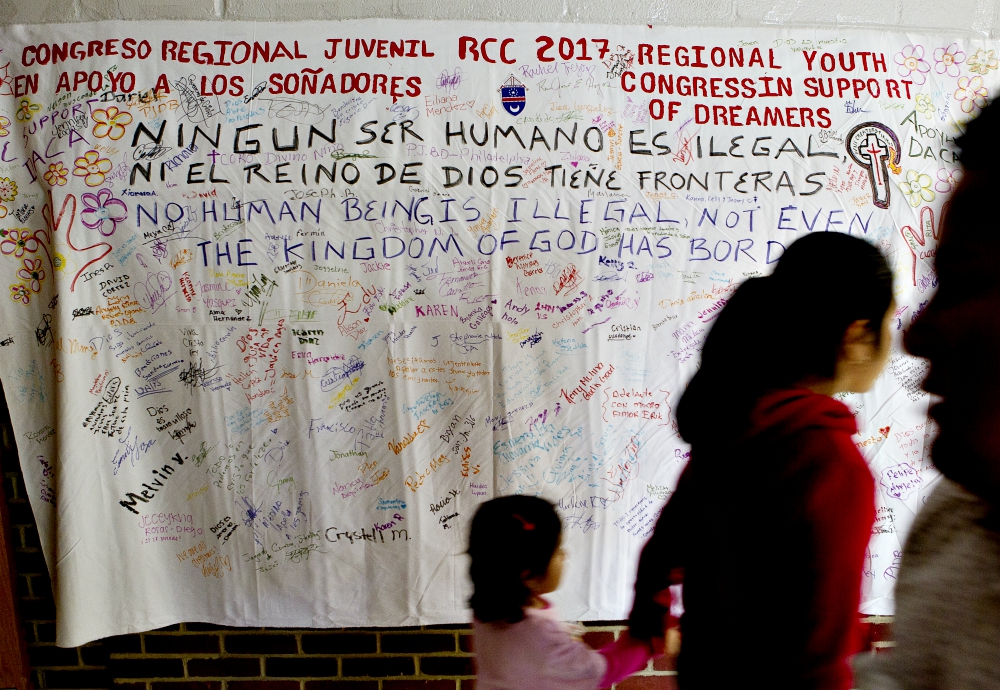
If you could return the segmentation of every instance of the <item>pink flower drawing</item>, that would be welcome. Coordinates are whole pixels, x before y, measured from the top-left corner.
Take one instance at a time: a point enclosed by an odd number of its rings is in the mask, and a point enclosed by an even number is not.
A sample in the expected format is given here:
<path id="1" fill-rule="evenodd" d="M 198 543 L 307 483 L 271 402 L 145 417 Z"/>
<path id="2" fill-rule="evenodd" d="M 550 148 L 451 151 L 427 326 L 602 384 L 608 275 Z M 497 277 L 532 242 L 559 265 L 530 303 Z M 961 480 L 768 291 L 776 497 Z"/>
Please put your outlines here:
<path id="1" fill-rule="evenodd" d="M 40 283 L 45 277 L 41 259 L 32 259 L 26 258 L 23 260 L 24 268 L 18 271 L 17 276 L 26 282 L 31 291 L 36 293 L 40 291 Z"/>
<path id="2" fill-rule="evenodd" d="M 17 258 L 21 258 L 25 252 L 34 253 L 38 250 L 39 244 L 34 234 L 27 228 L 14 228 L 0 232 L 4 238 L 0 243 L 0 252 L 6 255 L 13 255 Z"/>
<path id="3" fill-rule="evenodd" d="M 19 301 L 26 305 L 30 302 L 30 293 L 27 287 L 20 283 L 10 285 L 11 294 L 11 298 L 14 302 Z"/>
<path id="4" fill-rule="evenodd" d="M 963 63 L 966 57 L 965 53 L 960 50 L 956 43 L 953 43 L 945 48 L 938 48 L 934 51 L 935 67 L 936 74 L 945 74 L 951 77 L 958 77 L 960 73 L 959 65 Z"/>
<path id="5" fill-rule="evenodd" d="M 102 189 L 95 193 L 81 193 L 81 200 L 85 208 L 80 212 L 80 218 L 85 227 L 98 230 L 103 237 L 113 235 L 118 224 L 127 218 L 127 208 L 124 202 L 113 197 L 111 191 L 107 189 Z"/>
<path id="6" fill-rule="evenodd" d="M 898 74 L 902 77 L 908 77 L 917 85 L 923 85 L 926 81 L 926 75 L 930 70 L 929 64 L 923 59 L 924 55 L 924 48 L 920 45 L 908 45 L 903 48 L 901 52 L 896 54 L 894 59 L 898 67 Z"/>

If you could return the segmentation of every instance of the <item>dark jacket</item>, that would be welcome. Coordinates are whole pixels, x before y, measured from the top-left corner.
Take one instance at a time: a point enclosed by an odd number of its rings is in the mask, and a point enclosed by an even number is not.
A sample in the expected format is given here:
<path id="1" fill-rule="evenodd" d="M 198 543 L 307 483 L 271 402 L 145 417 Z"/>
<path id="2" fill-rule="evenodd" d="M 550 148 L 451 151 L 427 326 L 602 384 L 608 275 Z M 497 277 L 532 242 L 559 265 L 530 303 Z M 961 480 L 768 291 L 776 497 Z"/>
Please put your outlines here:
<path id="1" fill-rule="evenodd" d="M 866 690 L 993 690 L 1000 687 L 1000 534 L 997 528 L 996 506 L 943 476 L 912 525 L 904 548 L 895 591 L 894 647 L 890 654 L 856 658 L 857 687 Z"/>
<path id="2" fill-rule="evenodd" d="M 768 394 L 757 403 L 751 415 L 750 431 L 734 442 L 720 441 L 693 447 L 691 459 L 640 558 L 630 626 L 633 636 L 644 639 L 661 634 L 664 608 L 652 600 L 682 571 L 684 614 L 681 620 L 682 644 L 677 666 L 681 688 L 736 688 L 757 685 L 772 688 L 848 690 L 852 679 L 846 658 L 857 650 L 857 630 L 863 560 L 875 517 L 873 477 L 851 437 L 858 429 L 849 408 L 832 398 L 805 390 L 784 390 Z"/>

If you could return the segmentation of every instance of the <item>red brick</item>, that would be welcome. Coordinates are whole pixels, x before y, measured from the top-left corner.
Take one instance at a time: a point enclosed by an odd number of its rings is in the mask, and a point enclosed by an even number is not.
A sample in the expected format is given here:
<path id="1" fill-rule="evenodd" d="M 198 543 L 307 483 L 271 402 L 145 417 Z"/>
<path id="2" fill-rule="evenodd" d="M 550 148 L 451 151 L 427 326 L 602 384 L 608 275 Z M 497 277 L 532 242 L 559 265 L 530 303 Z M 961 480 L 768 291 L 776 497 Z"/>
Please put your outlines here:
<path id="1" fill-rule="evenodd" d="M 381 638 L 381 653 L 419 653 L 442 652 L 454 652 L 456 648 L 455 636 L 451 634 L 394 634 L 382 633 Z"/>
<path id="2" fill-rule="evenodd" d="M 254 681 L 242 680 L 240 681 L 229 681 L 227 685 L 228 690 L 299 690 L 300 685 L 298 681 L 278 681 L 274 680 L 262 681 Z"/>
<path id="3" fill-rule="evenodd" d="M 894 639 L 892 623 L 875 623 L 870 625 L 870 642 L 880 642 L 893 641 Z"/>
<path id="4" fill-rule="evenodd" d="M 116 683 L 112 686 L 113 690 L 147 690 L 147 685 L 145 682 L 127 683 Z"/>
<path id="5" fill-rule="evenodd" d="M 232 654 L 295 654 L 299 651 L 294 635 L 252 634 L 245 634 L 241 635 L 227 634 L 224 639 L 225 651 Z"/>
<path id="6" fill-rule="evenodd" d="M 387 680 L 382 683 L 383 690 L 455 690 L 455 680 Z"/>
<path id="7" fill-rule="evenodd" d="M 46 598 L 53 596 L 53 590 L 51 581 L 46 572 L 41 574 L 36 574 L 31 576 L 32 586 L 33 596 Z"/>
<path id="8" fill-rule="evenodd" d="M 461 682 L 461 690 L 475 690 L 476 686 L 476 682 L 475 679 L 462 679 Z"/>
<path id="9" fill-rule="evenodd" d="M 191 632 L 206 632 L 229 631 L 241 631 L 254 630 L 252 629 L 243 628 L 196 622 L 189 622 L 184 624 L 186 631 Z"/>
<path id="10" fill-rule="evenodd" d="M 676 657 L 659 656 L 653 659 L 653 670 L 658 671 L 676 671 Z"/>
<path id="11" fill-rule="evenodd" d="M 140 635 L 134 634 L 129 635 L 123 635 L 107 638 L 102 641 L 102 645 L 110 654 L 137 653 L 141 653 L 141 639 Z"/>
<path id="12" fill-rule="evenodd" d="M 635 675 L 615 685 L 615 690 L 677 690 L 676 676 L 641 676 Z"/>
<path id="13" fill-rule="evenodd" d="M 33 646 L 28 649 L 30 666 L 35 667 L 78 667 L 80 664 L 76 648 L 62 648 L 54 646 Z"/>
<path id="14" fill-rule="evenodd" d="M 0 483 L 0 496 L 5 492 L 9 500 L 16 500 L 22 496 L 17 486 L 18 482 L 16 476 L 6 475 Z"/>
<path id="15" fill-rule="evenodd" d="M 375 635 L 362 633 L 358 634 L 334 633 L 330 634 L 302 634 L 302 648 L 304 653 L 311 654 L 352 654 L 375 653 L 377 648 L 377 639 Z"/>
<path id="16" fill-rule="evenodd" d="M 463 634 L 458 637 L 459 643 L 459 651 L 470 653 L 474 652 L 473 644 L 474 640 L 473 635 Z"/>
<path id="17" fill-rule="evenodd" d="M 305 683 L 306 690 L 378 690 L 378 681 L 373 680 L 369 681 L 322 680 L 310 680 Z"/>
<path id="18" fill-rule="evenodd" d="M 17 591 L 16 596 L 20 599 L 26 598 L 31 596 L 31 589 L 29 585 L 29 576 L 25 575 L 17 575 Z"/>
<path id="19" fill-rule="evenodd" d="M 55 605 L 51 598 L 45 599 L 22 599 L 20 603 L 22 619 L 25 621 L 55 621 Z"/>
<path id="20" fill-rule="evenodd" d="M 35 525 L 26 525 L 22 527 L 23 541 L 23 545 L 27 548 L 40 549 L 41 547 L 40 541 L 37 533 L 37 529 Z"/>
<path id="21" fill-rule="evenodd" d="M 110 656 L 109 650 L 102 643 L 98 643 L 79 648 L 80 653 L 83 664 L 87 666 L 94 666 L 105 667 L 108 665 Z"/>
<path id="22" fill-rule="evenodd" d="M 342 676 L 347 677 L 377 677 L 400 676 L 411 676 L 415 674 L 415 666 L 413 658 L 409 657 L 349 658 L 342 658 Z"/>
<path id="23" fill-rule="evenodd" d="M 168 654 L 199 653 L 216 654 L 220 652 L 219 640 L 217 636 L 209 635 L 162 635 L 146 634 L 145 639 L 145 652 L 151 654 Z"/>
<path id="24" fill-rule="evenodd" d="M 474 675 L 472 657 L 444 656 L 428 656 L 419 658 L 420 671 L 421 675 L 436 676 L 469 676 Z"/>
<path id="25" fill-rule="evenodd" d="M 30 506 L 27 501 L 10 501 L 8 506 L 9 510 L 10 523 L 12 526 L 34 524 L 35 522 Z"/>
<path id="26" fill-rule="evenodd" d="M 25 641 L 29 646 L 38 643 L 36 624 L 26 622 L 22 624 L 21 628 L 24 635 Z"/>
<path id="27" fill-rule="evenodd" d="M 583 641 L 591 647 L 595 649 L 598 649 L 614 641 L 614 632 L 599 631 L 597 632 L 589 632 L 583 635 Z"/>
<path id="28" fill-rule="evenodd" d="M 184 677 L 183 666 L 181 659 L 113 659 L 109 661 L 109 671 L 113 678 L 145 678 Z"/>
<path id="29" fill-rule="evenodd" d="M 152 682 L 152 690 L 221 690 L 222 685 L 222 681 L 181 681 L 177 682 Z"/>
<path id="30" fill-rule="evenodd" d="M 337 658 L 325 658 L 279 657 L 277 658 L 266 658 L 265 663 L 265 676 L 274 677 L 287 677 L 291 678 L 306 677 L 335 677 L 339 675 Z"/>
<path id="31" fill-rule="evenodd" d="M 28 496 L 28 493 L 25 486 L 23 478 L 19 473 L 13 477 L 15 485 L 15 491 L 12 495 L 13 498 L 23 499 Z"/>
<path id="32" fill-rule="evenodd" d="M 56 636 L 55 623 L 41 622 L 36 625 L 38 642 L 48 642 L 55 643 Z M 22 618 L 28 618 L 24 615 L 24 611 L 22 607 Z M 54 616 L 53 618 L 48 620 L 54 620 Z"/>
<path id="33" fill-rule="evenodd" d="M 110 679 L 106 670 L 88 670 L 56 671 L 48 670 L 43 672 L 45 680 L 45 687 L 55 689 L 69 689 L 78 690 L 108 688 L 110 684 Z"/>
<path id="34" fill-rule="evenodd" d="M 43 555 L 39 549 L 26 550 L 18 547 L 15 551 L 15 558 L 16 572 L 22 575 L 33 574 L 40 575 L 47 572 L 45 561 Z"/>
<path id="35" fill-rule="evenodd" d="M 261 677 L 261 668 L 259 659 L 253 658 L 216 658 L 214 659 L 191 659 L 187 661 L 188 675 L 193 677 Z"/>

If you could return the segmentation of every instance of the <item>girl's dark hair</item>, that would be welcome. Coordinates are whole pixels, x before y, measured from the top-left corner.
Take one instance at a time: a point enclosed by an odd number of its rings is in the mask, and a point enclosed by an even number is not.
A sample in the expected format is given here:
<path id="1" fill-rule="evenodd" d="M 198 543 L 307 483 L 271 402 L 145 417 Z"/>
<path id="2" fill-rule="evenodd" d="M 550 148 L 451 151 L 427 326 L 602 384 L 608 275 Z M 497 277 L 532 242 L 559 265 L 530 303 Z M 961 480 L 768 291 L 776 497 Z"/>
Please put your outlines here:
<path id="1" fill-rule="evenodd" d="M 688 443 L 722 444 L 740 437 L 747 429 L 754 402 L 769 390 L 791 386 L 809 376 L 832 378 L 844 333 L 854 320 L 869 320 L 872 332 L 879 338 L 883 319 L 892 299 L 892 273 L 881 251 L 864 240 L 840 233 L 815 233 L 796 240 L 783 254 L 771 276 L 746 280 L 724 307 L 704 342 L 700 368 L 685 390 L 677 410 L 679 432 Z"/>
<path id="2" fill-rule="evenodd" d="M 559 544 L 562 523 L 552 503 L 533 496 L 512 495 L 489 500 L 481 505 L 472 520 L 468 552 L 471 557 L 470 574 L 474 589 L 470 604 L 477 619 L 482 622 L 518 622 L 524 618 L 523 608 L 530 602 L 531 594 L 523 579 L 544 576 Z"/>

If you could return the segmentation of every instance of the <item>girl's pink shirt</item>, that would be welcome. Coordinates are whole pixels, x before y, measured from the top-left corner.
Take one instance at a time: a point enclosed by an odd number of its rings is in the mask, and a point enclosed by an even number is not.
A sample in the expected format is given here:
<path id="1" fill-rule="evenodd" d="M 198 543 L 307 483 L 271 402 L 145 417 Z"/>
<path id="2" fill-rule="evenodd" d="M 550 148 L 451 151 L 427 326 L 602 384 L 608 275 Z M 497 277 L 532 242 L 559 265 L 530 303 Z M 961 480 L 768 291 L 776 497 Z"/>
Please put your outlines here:
<path id="1" fill-rule="evenodd" d="M 476 656 L 478 690 L 594 690 L 607 687 L 645 666 L 652 653 L 650 647 L 623 634 L 621 638 L 598 651 L 572 636 L 571 627 L 559 620 L 556 609 L 550 605 L 545 608 L 526 608 L 524 620 L 513 624 L 483 623 L 474 619 L 474 649 Z"/>

